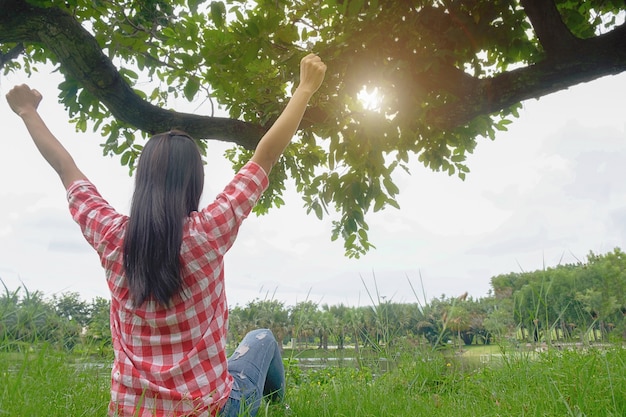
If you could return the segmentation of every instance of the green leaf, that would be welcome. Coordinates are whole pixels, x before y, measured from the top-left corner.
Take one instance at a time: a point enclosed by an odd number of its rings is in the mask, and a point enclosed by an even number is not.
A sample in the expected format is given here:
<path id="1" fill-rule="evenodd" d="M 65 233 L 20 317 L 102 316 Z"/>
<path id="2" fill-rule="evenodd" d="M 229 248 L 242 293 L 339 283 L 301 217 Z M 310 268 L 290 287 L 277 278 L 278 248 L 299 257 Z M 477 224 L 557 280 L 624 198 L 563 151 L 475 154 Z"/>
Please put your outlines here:
<path id="1" fill-rule="evenodd" d="M 456 163 L 465 161 L 466 158 L 464 154 L 456 154 L 451 156 L 451 161 Z"/>
<path id="2" fill-rule="evenodd" d="M 382 209 L 385 205 L 387 199 L 386 198 L 382 193 L 379 193 L 375 198 L 375 202 L 374 206 L 373 211 L 376 212 Z"/>
<path id="3" fill-rule="evenodd" d="M 163 35 L 169 38 L 177 38 L 177 35 L 174 29 L 170 27 L 164 27 L 161 31 L 162 35 Z"/>
<path id="4" fill-rule="evenodd" d="M 123 154 L 122 155 L 121 160 L 121 164 L 124 166 L 128 165 L 131 157 L 132 156 L 132 152 L 130 151 L 128 151 Z"/>
<path id="5" fill-rule="evenodd" d="M 397 209 L 400 209 L 400 207 L 396 200 L 394 199 L 388 199 L 387 202 L 388 204 Z"/>
<path id="6" fill-rule="evenodd" d="M 383 183 L 389 195 L 393 197 L 399 193 L 399 191 L 398 187 L 394 184 L 390 178 L 384 178 Z"/>
<path id="7" fill-rule="evenodd" d="M 318 219 L 322 220 L 323 218 L 323 211 L 321 205 L 320 206 L 319 202 L 315 201 L 313 204 L 313 208 L 315 213 L 318 218 Z"/>
<path id="8" fill-rule="evenodd" d="M 211 18 L 217 28 L 221 28 L 224 26 L 226 11 L 225 4 L 221 1 L 212 1 L 210 5 L 210 12 Z"/>
<path id="9" fill-rule="evenodd" d="M 357 235 L 355 234 L 351 234 L 346 238 L 345 243 L 344 247 L 349 248 L 353 247 L 355 240 L 356 242 Z"/>
<path id="10" fill-rule="evenodd" d="M 260 34 L 260 30 L 258 25 L 256 21 L 250 20 L 247 25 L 246 30 L 246 31 L 251 37 L 255 38 Z M 255 54 L 256 56 L 256 51 Z"/>
<path id="11" fill-rule="evenodd" d="M 283 199 L 278 195 L 275 195 L 273 198 L 273 202 L 276 208 L 283 206 L 285 203 Z"/>
<path id="12" fill-rule="evenodd" d="M 85 118 L 81 118 L 76 121 L 76 129 L 81 132 L 86 132 L 87 128 L 87 121 Z"/>
<path id="13" fill-rule="evenodd" d="M 364 0 L 349 0 L 349 3 L 347 12 L 348 16 L 356 16 L 361 10 L 363 6 L 364 2 Z"/>
<path id="14" fill-rule="evenodd" d="M 118 146 L 117 146 L 113 149 L 113 153 L 119 155 L 121 154 L 129 148 L 129 145 L 127 141 L 123 142 Z"/>
<path id="15" fill-rule="evenodd" d="M 132 80 L 137 80 L 138 78 L 138 74 L 135 72 L 127 68 L 120 68 L 119 71 L 120 74 Z"/>
<path id="16" fill-rule="evenodd" d="M 355 231 L 356 233 L 357 227 L 356 222 L 354 218 L 349 218 L 345 221 L 344 230 L 347 234 L 353 234 Z"/>
<path id="17" fill-rule="evenodd" d="M 199 89 L 200 85 L 198 79 L 194 77 L 190 77 L 187 82 L 183 90 L 184 94 L 188 101 L 192 101 L 194 98 Z"/>
<path id="18" fill-rule="evenodd" d="M 187 3 L 190 10 L 193 14 L 196 14 L 198 10 L 198 6 L 203 3 L 204 3 L 205 0 L 188 0 L 188 2 Z"/>

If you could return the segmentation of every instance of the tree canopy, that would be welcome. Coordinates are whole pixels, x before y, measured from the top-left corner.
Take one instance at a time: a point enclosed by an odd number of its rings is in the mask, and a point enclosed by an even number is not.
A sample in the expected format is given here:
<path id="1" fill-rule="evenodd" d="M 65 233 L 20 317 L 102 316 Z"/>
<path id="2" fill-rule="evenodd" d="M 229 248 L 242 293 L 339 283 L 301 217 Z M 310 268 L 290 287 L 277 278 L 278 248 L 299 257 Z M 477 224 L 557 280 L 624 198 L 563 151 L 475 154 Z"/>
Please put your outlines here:
<path id="1" fill-rule="evenodd" d="M 400 0 L 259 0 L 255 1 L 151 0 L 0 0 L 0 63 L 5 71 L 33 71 L 42 63 L 53 63 L 66 78 L 59 86 L 59 97 L 79 131 L 95 130 L 103 136 L 103 153 L 120 155 L 121 164 L 132 167 L 141 149 L 142 136 L 175 128 L 184 129 L 204 145 L 206 140 L 228 141 L 236 145 L 226 155 L 237 168 L 249 157 L 259 139 L 280 113 L 297 79 L 299 59 L 311 50 L 319 54 L 328 66 L 327 78 L 305 115 L 299 134 L 272 173 L 270 189 L 256 209 L 261 214 L 272 206 L 280 206 L 287 176 L 291 176 L 308 212 L 333 216 L 332 239 L 343 238 L 347 256 L 359 256 L 373 246 L 368 239 L 366 213 L 398 205 L 395 198 L 400 191 L 391 178 L 398 167 L 408 171 L 412 157 L 432 169 L 464 178 L 469 171 L 466 160 L 480 138 L 493 138 L 517 117 L 522 100 L 540 97 L 586 81 L 626 70 L 626 24 L 622 23 L 626 7 L 621 0 Z M 172 97 L 184 97 L 190 101 L 204 100 L 210 114 L 187 114 L 168 107 Z M 361 99 L 364 92 L 376 97 L 375 104 Z M 224 109 L 230 117 L 215 117 L 216 107 Z"/>

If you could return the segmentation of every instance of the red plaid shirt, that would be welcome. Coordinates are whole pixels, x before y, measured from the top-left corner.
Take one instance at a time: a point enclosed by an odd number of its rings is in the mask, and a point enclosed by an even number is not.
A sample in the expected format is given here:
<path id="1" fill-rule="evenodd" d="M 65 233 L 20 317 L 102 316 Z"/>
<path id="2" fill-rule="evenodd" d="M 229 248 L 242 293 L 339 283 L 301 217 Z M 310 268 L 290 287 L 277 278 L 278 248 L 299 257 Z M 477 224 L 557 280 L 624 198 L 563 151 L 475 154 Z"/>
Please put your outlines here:
<path id="1" fill-rule="evenodd" d="M 111 399 L 108 413 L 113 416 L 212 416 L 225 404 L 233 383 L 228 371 L 225 348 L 228 320 L 228 312 L 224 287 L 223 256 L 233 243 L 239 227 L 268 185 L 267 175 L 259 165 L 249 161 L 236 175 L 214 202 L 199 212 L 193 212 L 185 222 L 181 252 L 183 263 L 183 290 L 172 298 L 171 307 L 163 308 L 150 299 L 137 308 L 132 305 L 123 271 L 123 243 L 128 217 L 117 212 L 101 197 L 93 184 L 85 180 L 76 181 L 67 190 L 71 216 L 80 226 L 84 236 L 99 254 L 111 294 L 111 330 L 115 357 L 112 370 Z"/>

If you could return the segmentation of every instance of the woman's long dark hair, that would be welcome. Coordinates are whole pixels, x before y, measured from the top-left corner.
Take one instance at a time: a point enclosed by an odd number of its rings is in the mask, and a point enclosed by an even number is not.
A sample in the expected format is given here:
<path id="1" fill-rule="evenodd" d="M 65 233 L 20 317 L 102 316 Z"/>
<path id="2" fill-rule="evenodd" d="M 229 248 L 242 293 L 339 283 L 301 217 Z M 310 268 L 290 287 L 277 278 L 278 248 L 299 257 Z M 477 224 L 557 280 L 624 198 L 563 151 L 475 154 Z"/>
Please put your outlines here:
<path id="1" fill-rule="evenodd" d="M 193 211 L 197 211 L 204 184 L 204 169 L 198 146 L 187 134 L 181 131 L 171 131 L 153 136 L 146 144 L 141 154 L 136 171 L 135 189 L 132 200 L 129 223 L 127 227 L 124 244 L 124 266 L 132 302 L 137 307 L 151 297 L 163 306 L 167 306 L 172 298 L 182 287 L 180 252 L 185 218 Z"/>

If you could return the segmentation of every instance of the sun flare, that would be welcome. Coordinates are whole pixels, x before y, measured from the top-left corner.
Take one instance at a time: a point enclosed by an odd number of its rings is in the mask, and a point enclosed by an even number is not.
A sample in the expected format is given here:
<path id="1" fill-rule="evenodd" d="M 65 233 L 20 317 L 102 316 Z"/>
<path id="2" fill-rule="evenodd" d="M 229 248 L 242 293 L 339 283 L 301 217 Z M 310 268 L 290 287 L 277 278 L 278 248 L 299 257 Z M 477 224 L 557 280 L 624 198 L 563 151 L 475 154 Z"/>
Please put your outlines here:
<path id="1" fill-rule="evenodd" d="M 362 105 L 366 110 L 379 111 L 381 106 L 382 98 L 377 87 L 369 90 L 364 86 L 358 94 L 357 93 L 357 98 Z"/>

